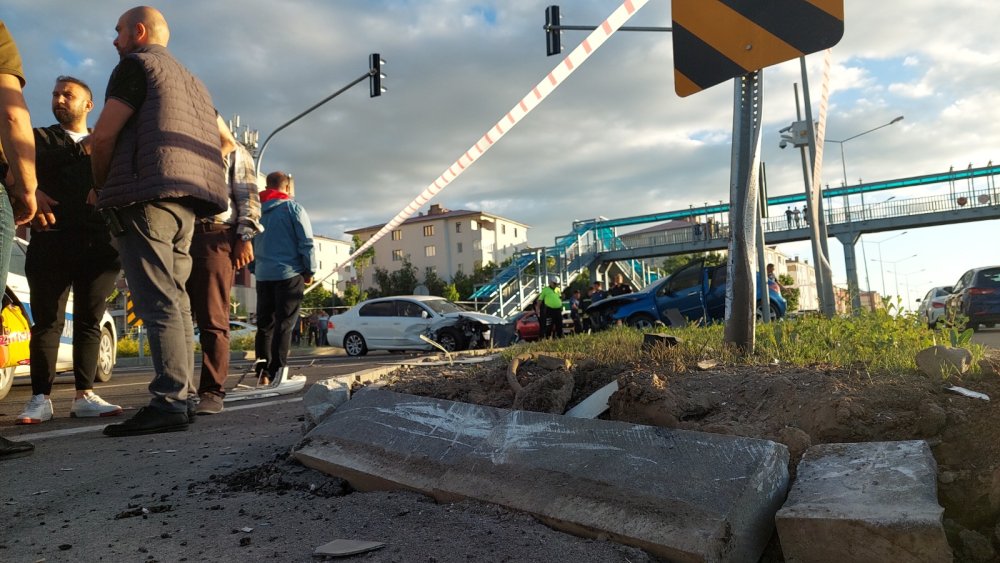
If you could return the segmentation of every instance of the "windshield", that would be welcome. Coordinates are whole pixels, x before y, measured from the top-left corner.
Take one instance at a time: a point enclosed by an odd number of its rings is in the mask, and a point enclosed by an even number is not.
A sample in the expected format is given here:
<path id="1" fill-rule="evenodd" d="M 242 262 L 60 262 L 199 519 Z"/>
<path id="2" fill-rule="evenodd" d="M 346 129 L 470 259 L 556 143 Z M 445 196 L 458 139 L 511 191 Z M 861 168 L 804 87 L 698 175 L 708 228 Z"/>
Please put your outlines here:
<path id="1" fill-rule="evenodd" d="M 469 312 L 466 308 L 445 299 L 436 299 L 434 300 L 421 301 L 423 302 L 421 303 L 435 312 L 443 315 L 444 314 L 462 312 Z"/>

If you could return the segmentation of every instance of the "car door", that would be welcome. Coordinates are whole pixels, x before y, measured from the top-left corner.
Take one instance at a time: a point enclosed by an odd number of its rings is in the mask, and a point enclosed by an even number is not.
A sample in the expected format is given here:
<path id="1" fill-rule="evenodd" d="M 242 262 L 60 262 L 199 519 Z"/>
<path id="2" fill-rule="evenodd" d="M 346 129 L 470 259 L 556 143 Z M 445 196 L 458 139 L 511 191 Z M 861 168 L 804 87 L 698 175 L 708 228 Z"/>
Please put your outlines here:
<path id="1" fill-rule="evenodd" d="M 368 302 L 358 312 L 358 325 L 356 329 L 364 338 L 369 349 L 385 349 L 393 346 L 393 336 L 395 328 L 393 324 L 396 319 L 395 312 L 395 302 L 390 300 Z"/>
<path id="2" fill-rule="evenodd" d="M 667 313 L 671 309 L 676 309 L 689 320 L 698 320 L 705 317 L 703 289 L 702 285 L 703 267 L 703 261 L 694 261 L 670 276 L 669 280 L 658 289 L 655 298 L 660 318 L 664 323 L 669 323 Z"/>
<path id="3" fill-rule="evenodd" d="M 394 337 L 395 346 L 402 348 L 427 348 L 427 343 L 420 339 L 420 335 L 425 333 L 431 321 L 431 312 L 417 301 L 403 299 L 395 300 L 396 316 L 394 327 Z"/>

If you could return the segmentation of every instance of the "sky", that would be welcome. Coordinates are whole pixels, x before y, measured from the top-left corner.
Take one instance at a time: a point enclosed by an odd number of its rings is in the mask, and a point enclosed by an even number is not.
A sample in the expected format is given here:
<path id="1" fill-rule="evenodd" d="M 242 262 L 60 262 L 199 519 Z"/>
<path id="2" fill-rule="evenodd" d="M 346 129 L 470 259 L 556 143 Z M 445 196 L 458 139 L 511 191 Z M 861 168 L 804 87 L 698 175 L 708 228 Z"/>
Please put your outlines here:
<path id="1" fill-rule="evenodd" d="M 264 154 L 262 171 L 284 170 L 295 174 L 297 199 L 307 208 L 316 233 L 347 240 L 346 230 L 389 221 L 486 132 L 560 61 L 545 55 L 544 10 L 549 1 L 437 0 L 169 0 L 154 4 L 170 23 L 170 50 L 207 85 L 221 114 L 237 115 L 264 138 L 293 117 L 367 72 L 369 53 L 379 52 L 386 61 L 385 95 L 370 99 L 366 80 L 275 135 Z M 578 219 L 631 216 L 728 201 L 733 102 L 732 80 L 682 99 L 674 93 L 672 41 L 668 32 L 618 32 L 507 136 L 431 201 L 450 209 L 484 210 L 530 225 L 531 246 L 549 246 Z M 844 146 L 849 183 L 890 179 L 1000 162 L 1000 56 L 995 39 L 1000 3 L 926 0 L 846 1 L 844 38 L 833 48 L 827 139 L 845 139 L 905 115 L 905 120 L 847 142 Z M 136 4 L 114 0 L 4 0 L 0 13 L 20 47 L 28 82 L 25 93 L 35 126 L 51 125 L 50 94 L 55 76 L 68 73 L 89 82 L 97 98 L 91 126 L 99 113 L 107 80 L 119 58 L 112 45 L 117 17 Z M 881 292 L 881 275 L 911 305 L 932 286 L 953 284 L 968 268 L 999 263 L 996 220 L 920 229 L 864 236 L 870 287 Z M 761 159 L 767 164 L 769 196 L 803 192 L 798 152 L 778 148 L 779 130 L 796 119 L 793 84 L 802 82 L 798 60 L 765 68 Z M 563 25 L 597 25 L 621 4 L 618 0 L 574 0 L 561 5 Z M 670 27 L 669 0 L 650 0 L 627 25 Z M 844 181 L 838 145 L 829 144 L 822 183 L 837 187 Z M 823 55 L 806 57 L 814 114 L 818 112 Z M 841 244 L 830 240 L 834 283 L 846 284 Z M 945 187 L 872 195 L 867 201 L 942 193 Z M 807 242 L 778 246 L 787 255 L 813 261 Z M 564 54 L 585 38 L 585 32 L 564 31 Z"/>

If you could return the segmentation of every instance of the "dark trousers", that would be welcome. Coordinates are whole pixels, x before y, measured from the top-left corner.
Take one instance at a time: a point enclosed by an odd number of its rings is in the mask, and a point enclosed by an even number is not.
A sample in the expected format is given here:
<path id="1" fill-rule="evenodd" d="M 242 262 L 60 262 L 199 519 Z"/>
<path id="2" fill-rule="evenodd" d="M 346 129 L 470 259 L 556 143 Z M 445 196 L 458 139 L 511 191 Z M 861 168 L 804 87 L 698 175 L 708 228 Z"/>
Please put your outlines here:
<path id="1" fill-rule="evenodd" d="M 257 318 L 258 326 L 255 343 L 256 359 L 267 359 L 267 371 L 274 378 L 286 364 L 291 341 L 291 330 L 299 315 L 299 310 L 304 294 L 304 279 L 299 275 L 289 279 L 276 281 L 257 281 Z"/>
<path id="2" fill-rule="evenodd" d="M 153 201 L 118 209 L 117 213 L 125 231 L 124 235 L 114 238 L 113 243 L 119 250 L 136 311 L 148 333 L 154 374 L 148 388 L 152 396 L 150 407 L 174 413 L 186 413 L 188 400 L 195 391 L 193 376 L 194 359 L 193 326 L 189 297 L 184 286 L 191 272 L 190 246 L 196 217 L 193 210 L 176 201 Z"/>
<path id="3" fill-rule="evenodd" d="M 106 300 L 113 290 L 121 268 L 121 263 L 117 252 L 105 238 L 78 230 L 39 232 L 33 234 L 26 256 L 25 272 L 30 288 L 30 306 L 33 323 L 30 344 L 32 393 L 50 395 L 55 374 L 59 346 L 65 323 L 65 315 L 69 293 L 73 291 L 72 323 L 73 361 L 76 390 L 92 390 L 98 362 L 101 333 L 101 320 L 106 308 Z"/>
<path id="4" fill-rule="evenodd" d="M 213 393 L 225 397 L 225 384 L 229 369 L 230 351 L 229 315 L 231 290 L 235 271 L 232 259 L 232 251 L 235 244 L 236 231 L 230 225 L 216 224 L 196 224 L 191 246 L 192 270 L 186 285 L 195 319 L 200 332 L 200 342 L 203 355 L 197 394 Z"/>
<path id="5" fill-rule="evenodd" d="M 543 326 L 542 337 L 548 337 L 561 338 L 563 335 L 562 308 L 552 308 L 542 305 Z"/>

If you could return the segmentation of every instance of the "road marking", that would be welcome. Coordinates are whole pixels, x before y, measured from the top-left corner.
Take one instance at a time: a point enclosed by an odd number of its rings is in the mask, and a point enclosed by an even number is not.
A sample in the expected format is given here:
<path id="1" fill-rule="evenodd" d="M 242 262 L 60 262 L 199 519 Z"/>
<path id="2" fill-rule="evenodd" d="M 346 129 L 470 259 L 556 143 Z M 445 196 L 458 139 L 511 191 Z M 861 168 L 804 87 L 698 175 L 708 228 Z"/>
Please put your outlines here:
<path id="1" fill-rule="evenodd" d="M 16 439 L 25 439 L 33 442 L 43 440 L 93 432 L 101 431 L 108 425 L 89 425 L 81 427 L 63 429 L 44 432 L 22 434 L 9 436 L 6 437 Z M 295 397 L 286 399 L 248 404 L 232 407 L 226 407 L 224 411 L 235 411 L 273 406 L 303 401 L 302 397 Z"/>

